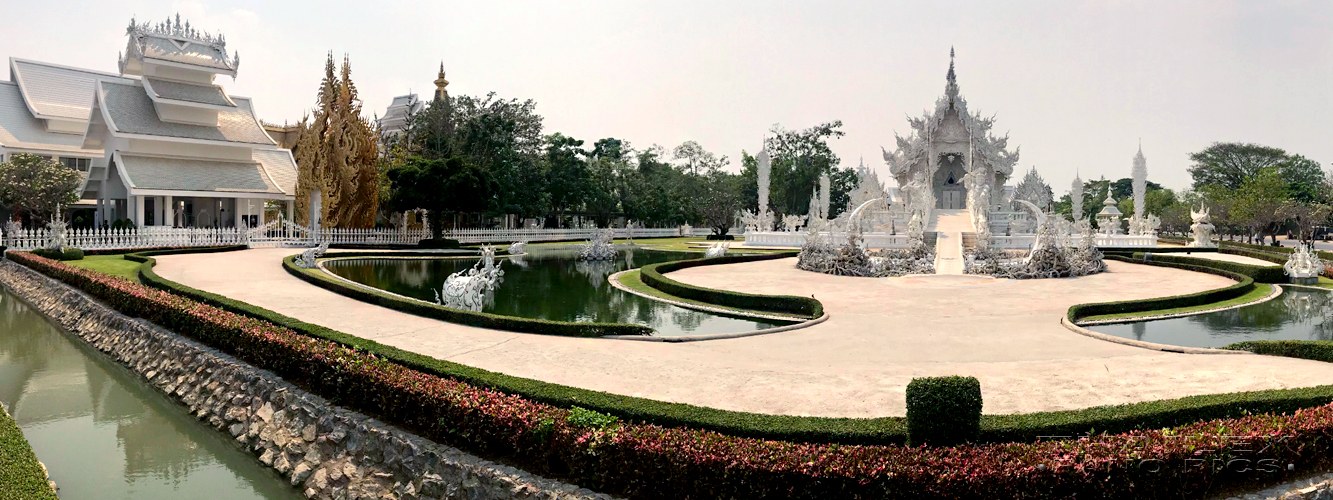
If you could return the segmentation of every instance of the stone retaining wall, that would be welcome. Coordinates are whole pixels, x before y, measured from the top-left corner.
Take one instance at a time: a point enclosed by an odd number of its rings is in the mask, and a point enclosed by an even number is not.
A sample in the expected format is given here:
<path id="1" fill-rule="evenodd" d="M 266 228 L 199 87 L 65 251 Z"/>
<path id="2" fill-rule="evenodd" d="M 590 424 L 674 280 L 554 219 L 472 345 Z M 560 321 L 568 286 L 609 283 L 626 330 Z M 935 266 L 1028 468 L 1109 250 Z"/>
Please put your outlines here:
<path id="1" fill-rule="evenodd" d="M 433 442 L 363 415 L 334 405 L 287 382 L 273 374 L 144 321 L 126 317 L 77 290 L 8 260 L 0 264 L 0 284 L 68 331 L 148 380 L 153 386 L 184 404 L 201 420 L 236 439 L 266 465 L 283 474 L 309 498 L 328 499 L 611 499 L 605 495 L 492 462 Z"/>

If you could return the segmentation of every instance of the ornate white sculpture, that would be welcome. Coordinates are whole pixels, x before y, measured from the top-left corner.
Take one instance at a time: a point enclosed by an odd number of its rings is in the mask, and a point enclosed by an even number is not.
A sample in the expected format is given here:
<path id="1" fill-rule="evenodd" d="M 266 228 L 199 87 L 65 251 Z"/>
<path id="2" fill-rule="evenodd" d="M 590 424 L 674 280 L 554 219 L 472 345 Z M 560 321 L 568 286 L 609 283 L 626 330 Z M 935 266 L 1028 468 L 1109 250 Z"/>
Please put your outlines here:
<path id="1" fill-rule="evenodd" d="M 608 228 L 600 231 L 595 234 L 592 240 L 585 243 L 578 254 L 578 260 L 613 260 L 618 256 L 613 243 L 614 235 L 614 229 Z"/>
<path id="2" fill-rule="evenodd" d="M 6 245 L 10 247 L 16 246 L 17 241 L 23 230 L 22 225 L 19 221 L 13 220 L 9 220 L 6 224 L 5 229 Z"/>
<path id="3" fill-rule="evenodd" d="M 1317 284 L 1319 275 L 1324 271 L 1324 264 L 1308 245 L 1302 244 L 1297 247 L 1283 267 L 1285 272 L 1290 278 L 1292 283 L 1305 284 Z"/>
<path id="4" fill-rule="evenodd" d="M 828 219 L 831 213 L 830 210 L 831 197 L 830 184 L 830 177 L 826 174 L 821 174 L 819 181 L 820 203 L 820 210 L 821 218 Z"/>
<path id="5" fill-rule="evenodd" d="M 519 241 L 511 244 L 508 248 L 508 254 L 512 256 L 522 254 L 526 252 L 527 241 Z"/>
<path id="6" fill-rule="evenodd" d="M 680 236 L 685 237 L 693 237 L 693 227 L 688 223 L 680 226 Z"/>
<path id="7" fill-rule="evenodd" d="M 1083 182 L 1077 175 L 1072 182 L 1070 194 L 1071 202 L 1071 210 L 1072 220 L 1077 221 L 1084 219 L 1083 204 L 1084 193 L 1083 190 Z"/>
<path id="8" fill-rule="evenodd" d="M 712 258 L 724 256 L 728 251 L 730 244 L 729 242 L 720 242 L 712 245 L 705 250 L 704 258 Z"/>
<path id="9" fill-rule="evenodd" d="M 1210 222 L 1209 210 L 1205 204 L 1201 203 L 1200 207 L 1200 211 L 1197 212 L 1191 209 L 1191 219 L 1193 223 L 1190 227 L 1193 233 L 1193 240 L 1189 245 L 1190 247 L 1207 248 L 1212 248 L 1217 246 L 1212 241 L 1212 236 L 1215 228 Z"/>
<path id="10" fill-rule="evenodd" d="M 54 250 L 60 250 L 67 246 L 67 239 L 66 235 L 67 223 L 59 216 L 60 210 L 58 209 L 53 219 L 47 223 L 48 248 Z"/>
<path id="11" fill-rule="evenodd" d="M 324 242 L 314 248 L 309 249 L 303 252 L 296 262 L 299 267 L 310 269 L 317 267 L 317 259 L 325 254 L 329 246 L 329 242 Z"/>
<path id="12" fill-rule="evenodd" d="M 1146 205 L 1146 161 L 1140 145 L 1139 149 L 1134 158 L 1131 176 L 1133 195 L 1134 211 L 1130 223 L 1130 234 L 1141 235 L 1149 231 L 1148 227 Z"/>
<path id="13" fill-rule="evenodd" d="M 1051 205 L 1053 193 L 1050 187 L 1044 181 L 1038 173 L 1034 166 L 1025 176 L 1021 182 L 1015 187 L 1014 200 L 1026 200 L 1040 207 L 1044 210 Z"/>
<path id="14" fill-rule="evenodd" d="M 1106 199 L 1103 203 L 1104 207 L 1097 215 L 1100 232 L 1106 235 L 1115 235 L 1120 234 L 1120 229 L 1121 213 L 1116 206 L 1117 202 L 1110 193 L 1108 188 L 1108 195 Z"/>
<path id="15" fill-rule="evenodd" d="M 807 216 L 793 215 L 787 215 L 782 218 L 783 229 L 787 232 L 796 232 L 801 225 L 805 222 Z"/>
<path id="16" fill-rule="evenodd" d="M 1062 218 L 1044 217 L 1039 224 L 1036 241 L 1027 256 L 1021 259 L 1013 259 L 1000 250 L 983 251 L 979 248 L 977 252 L 967 255 L 965 272 L 969 274 L 980 274 L 1013 279 L 1058 278 L 1094 274 L 1105 270 L 1103 256 L 1096 246 L 1096 236 L 1089 221 L 1082 220 L 1072 224 L 1064 223 Z M 1082 236 L 1076 248 L 1071 248 L 1073 231 L 1081 232 Z"/>
<path id="17" fill-rule="evenodd" d="M 436 303 L 448 307 L 480 312 L 485 305 L 490 292 L 497 288 L 505 272 L 496 264 L 494 247 L 484 245 L 481 249 L 481 258 L 472 268 L 449 275 L 441 289 L 436 291 Z"/>

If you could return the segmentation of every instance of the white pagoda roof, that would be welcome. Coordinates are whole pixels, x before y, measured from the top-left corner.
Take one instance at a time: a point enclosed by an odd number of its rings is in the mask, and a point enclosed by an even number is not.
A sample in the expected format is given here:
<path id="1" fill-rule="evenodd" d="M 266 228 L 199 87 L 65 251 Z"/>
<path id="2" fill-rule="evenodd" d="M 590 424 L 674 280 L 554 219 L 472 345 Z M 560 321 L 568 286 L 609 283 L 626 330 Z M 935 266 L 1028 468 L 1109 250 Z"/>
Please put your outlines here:
<path id="1" fill-rule="evenodd" d="M 205 105 L 231 108 L 238 107 L 226 93 L 221 86 L 190 83 L 181 82 L 152 77 L 144 77 L 142 81 L 151 98 L 155 101 L 164 101 L 185 104 L 201 104 Z"/>
<path id="2" fill-rule="evenodd" d="M 220 35 L 214 35 L 191 28 L 188 22 L 183 24 L 178 14 L 173 22 L 170 18 L 166 22 L 154 25 L 147 23 L 137 24 L 132 18 L 126 32 L 129 38 L 125 55 L 119 60 L 122 74 L 141 74 L 145 64 L 155 64 L 197 70 L 215 74 L 223 74 L 235 77 L 239 61 L 238 54 L 230 58 L 226 54 L 225 38 Z"/>
<path id="3" fill-rule="evenodd" d="M 294 180 L 295 164 L 285 164 L 291 156 L 266 158 L 274 162 L 258 161 L 235 161 L 136 154 L 117 152 L 115 156 L 117 165 L 129 186 L 135 190 L 252 193 L 280 195 L 289 194 L 269 170 L 277 170 Z M 289 188 L 294 192 L 294 181 Z"/>
<path id="4" fill-rule="evenodd" d="M 113 74 L 15 58 L 10 58 L 11 80 L 20 87 L 26 105 L 33 116 L 45 119 L 61 119 L 87 121 L 94 97 L 95 82 L 99 79 L 103 79 L 120 82 L 132 82 L 133 80 Z"/>
<path id="5" fill-rule="evenodd" d="M 0 145 L 10 149 L 65 152 L 80 156 L 99 157 L 103 154 L 102 148 L 86 149 L 82 147 L 83 137 L 79 135 L 52 132 L 48 131 L 42 120 L 33 115 L 24 99 L 19 85 L 12 82 L 0 82 Z"/>
<path id="6" fill-rule="evenodd" d="M 218 126 L 214 126 L 164 122 L 160 118 L 150 97 L 139 83 L 127 84 L 99 81 L 97 100 L 109 128 L 114 134 L 148 136 L 204 142 L 270 146 L 277 145 L 264 131 L 259 121 L 255 116 L 248 98 L 230 96 L 230 100 L 237 106 L 218 111 Z"/>

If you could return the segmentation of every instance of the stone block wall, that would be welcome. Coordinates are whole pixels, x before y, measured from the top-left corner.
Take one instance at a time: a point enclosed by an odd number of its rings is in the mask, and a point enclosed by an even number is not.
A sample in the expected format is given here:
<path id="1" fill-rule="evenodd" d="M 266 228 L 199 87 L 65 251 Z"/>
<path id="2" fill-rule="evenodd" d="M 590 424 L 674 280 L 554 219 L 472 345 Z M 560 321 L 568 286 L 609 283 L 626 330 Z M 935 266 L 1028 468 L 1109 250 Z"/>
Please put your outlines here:
<path id="1" fill-rule="evenodd" d="M 354 411 L 338 407 L 265 371 L 140 319 L 130 319 L 73 288 L 8 260 L 0 262 L 0 284 L 74 335 L 149 381 L 153 386 L 183 404 L 202 421 L 239 441 L 263 463 L 288 477 L 293 485 L 311 499 L 458 499 L 481 500 L 530 499 L 611 499 L 606 495 L 495 463 L 422 438 Z"/>

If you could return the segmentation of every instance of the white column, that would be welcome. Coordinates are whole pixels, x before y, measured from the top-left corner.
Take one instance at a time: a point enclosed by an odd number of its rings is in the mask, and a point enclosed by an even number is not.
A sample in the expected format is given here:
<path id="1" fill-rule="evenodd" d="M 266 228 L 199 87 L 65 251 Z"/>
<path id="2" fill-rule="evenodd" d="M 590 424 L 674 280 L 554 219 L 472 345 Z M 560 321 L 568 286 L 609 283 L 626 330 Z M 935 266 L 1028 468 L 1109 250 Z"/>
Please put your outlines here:
<path id="1" fill-rule="evenodd" d="M 170 227 L 175 225 L 175 208 L 173 198 L 172 196 L 164 196 L 164 225 Z"/>
<path id="2" fill-rule="evenodd" d="M 134 207 L 130 208 L 133 214 L 133 221 L 136 227 L 143 227 L 144 211 L 145 207 L 144 200 L 144 196 L 130 196 Z"/>
<path id="3" fill-rule="evenodd" d="M 243 226 L 242 217 L 243 214 L 242 207 L 245 200 L 238 198 L 233 198 L 233 221 L 234 227 L 239 228 Z"/>
<path id="4" fill-rule="evenodd" d="M 292 220 L 292 216 L 294 212 L 294 200 L 288 200 L 284 202 L 285 206 L 285 215 L 286 219 L 290 221 Z"/>
<path id="5" fill-rule="evenodd" d="M 96 199 L 96 204 L 94 222 L 94 228 L 100 228 L 104 216 L 104 212 L 105 208 L 104 199 L 100 197 Z"/>

